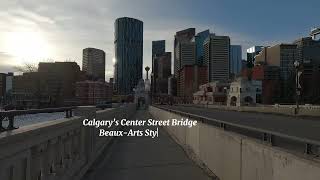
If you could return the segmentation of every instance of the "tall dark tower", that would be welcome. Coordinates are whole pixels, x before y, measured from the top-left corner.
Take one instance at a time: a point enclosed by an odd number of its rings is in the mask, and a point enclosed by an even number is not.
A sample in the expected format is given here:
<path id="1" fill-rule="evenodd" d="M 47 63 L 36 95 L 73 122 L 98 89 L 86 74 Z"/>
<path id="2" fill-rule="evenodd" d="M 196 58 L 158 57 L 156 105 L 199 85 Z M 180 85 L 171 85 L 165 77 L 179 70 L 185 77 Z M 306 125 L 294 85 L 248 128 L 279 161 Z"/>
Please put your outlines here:
<path id="1" fill-rule="evenodd" d="M 132 18 L 127 17 L 118 18 L 115 22 L 115 38 L 114 42 L 115 48 L 115 56 L 116 60 L 115 67 L 115 84 L 117 93 L 121 95 L 125 95 L 132 94 L 134 88 L 142 77 L 143 67 L 143 22 L 139 20 Z"/>

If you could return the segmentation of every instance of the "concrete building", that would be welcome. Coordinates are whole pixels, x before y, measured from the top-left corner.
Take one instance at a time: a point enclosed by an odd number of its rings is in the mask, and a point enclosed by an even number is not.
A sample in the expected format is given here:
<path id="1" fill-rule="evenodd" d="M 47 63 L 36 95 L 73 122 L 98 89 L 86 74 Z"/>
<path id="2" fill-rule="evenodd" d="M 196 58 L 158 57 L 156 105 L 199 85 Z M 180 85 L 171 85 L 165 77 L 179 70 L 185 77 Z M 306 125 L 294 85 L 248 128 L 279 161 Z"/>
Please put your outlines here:
<path id="1" fill-rule="evenodd" d="M 102 50 L 94 48 L 85 48 L 87 49 L 83 49 L 83 50 L 82 71 L 86 72 L 87 75 L 90 79 L 95 80 L 100 80 L 98 79 L 105 81 L 105 52 Z"/>
<path id="2" fill-rule="evenodd" d="M 312 39 L 312 37 L 305 37 L 296 40 L 292 43 L 297 45 L 297 58 L 296 58 L 301 64 L 301 70 L 303 71 L 302 76 L 300 83 L 302 85 L 301 94 L 301 101 L 305 103 L 314 104 L 320 104 L 320 84 L 318 83 L 313 83 L 316 82 L 320 82 L 320 41 Z"/>
<path id="3" fill-rule="evenodd" d="M 112 98 L 112 86 L 108 83 L 101 81 L 93 81 L 88 80 L 84 81 L 76 82 L 76 97 L 80 105 L 89 105 L 104 104 L 108 102 L 111 102 Z"/>
<path id="4" fill-rule="evenodd" d="M 281 97 L 280 102 L 291 103 L 289 102 L 294 103 L 295 91 L 295 71 L 294 62 L 297 58 L 297 45 L 293 44 L 280 44 L 270 47 L 265 47 L 259 54 L 255 56 L 255 65 L 264 65 L 275 66 L 279 67 L 280 79 L 280 90 L 281 88 L 280 97 Z"/>
<path id="5" fill-rule="evenodd" d="M 262 85 L 261 81 L 257 81 L 253 80 L 250 81 L 245 78 L 239 78 L 230 83 L 230 88 L 228 91 L 227 105 L 230 106 L 238 106 L 249 105 L 253 105 L 257 103 L 257 99 L 261 99 Z"/>
<path id="6" fill-rule="evenodd" d="M 157 72 L 155 84 L 155 94 L 167 94 L 168 90 L 168 79 L 171 75 L 171 52 L 167 52 L 154 59 L 157 61 Z"/>
<path id="7" fill-rule="evenodd" d="M 11 72 L 9 72 L 8 74 L 7 72 L 6 79 L 6 93 L 7 93 L 12 90 L 13 76 L 15 75 Z"/>
<path id="8" fill-rule="evenodd" d="M 255 56 L 259 54 L 263 47 L 264 46 L 253 46 L 248 49 L 247 50 L 247 67 L 252 68 L 254 66 L 255 60 Z"/>
<path id="9" fill-rule="evenodd" d="M 168 95 L 171 96 L 177 96 L 177 81 L 175 77 L 174 76 L 170 76 L 168 79 Z"/>
<path id="10" fill-rule="evenodd" d="M 115 67 L 115 74 L 114 74 L 116 90 L 119 95 L 128 95 L 133 93 L 133 89 L 142 77 L 143 65 L 143 22 L 139 20 L 132 18 L 127 17 L 118 18 L 115 22 L 115 38 L 114 42 L 115 48 L 115 60 L 116 58 Z"/>
<path id="11" fill-rule="evenodd" d="M 230 48 L 230 74 L 233 78 L 234 77 L 240 73 L 242 68 L 242 50 L 241 45 L 231 45 Z"/>
<path id="12" fill-rule="evenodd" d="M 4 73 L 0 73 L 0 104 L 4 104 L 4 100 L 6 95 L 6 78 L 7 74 Z"/>
<path id="13" fill-rule="evenodd" d="M 12 97 L 8 97 L 12 95 L 8 93 L 10 93 L 12 89 L 13 73 L 0 73 L 0 104 L 4 105 L 10 102 L 7 101 Z"/>
<path id="14" fill-rule="evenodd" d="M 210 82 L 199 86 L 199 90 L 193 94 L 193 104 L 210 104 L 221 105 L 225 105 L 227 101 L 227 91 L 229 88 L 231 83 L 227 82 L 213 81 L 215 82 Z"/>
<path id="15" fill-rule="evenodd" d="M 21 75 L 15 76 L 13 77 L 12 90 L 12 105 L 19 109 L 20 107 L 25 108 L 36 108 L 50 106 L 51 101 L 52 102 L 53 105 L 53 99 L 51 100 L 48 91 L 46 84 L 46 80 L 48 79 L 43 77 L 47 77 L 44 73 L 34 72 L 27 72 L 29 73 L 24 73 Z"/>
<path id="16" fill-rule="evenodd" d="M 195 44 L 194 42 L 192 43 L 191 41 L 192 39 L 195 35 L 195 28 L 189 28 L 184 30 L 176 32 L 175 38 L 174 41 L 174 74 L 177 79 L 178 77 L 178 72 L 183 66 L 183 64 L 188 64 L 185 62 L 194 62 L 195 54 L 195 50 L 192 48 L 195 48 Z M 184 63 L 181 62 L 183 61 Z"/>
<path id="17" fill-rule="evenodd" d="M 204 53 L 203 44 L 207 37 L 208 38 L 210 35 L 210 31 L 208 30 L 206 30 L 198 33 L 194 36 L 194 40 L 196 48 L 196 64 L 199 65 L 203 65 Z"/>
<path id="18" fill-rule="evenodd" d="M 179 76 L 180 78 L 178 82 L 178 91 L 177 95 L 182 98 L 183 98 L 183 101 L 189 102 L 191 103 L 193 98 L 192 97 L 194 92 L 196 92 L 199 86 L 208 82 L 207 75 L 207 67 L 203 66 L 193 65 L 187 65 L 189 66 L 184 66 L 179 72 Z"/>
<path id="19" fill-rule="evenodd" d="M 268 104 L 273 104 L 278 102 L 280 97 L 280 68 L 276 66 L 262 65 L 257 65 L 252 68 L 252 80 L 258 80 L 262 82 L 262 88 L 261 99 L 257 99 L 257 103 Z"/>
<path id="20" fill-rule="evenodd" d="M 23 73 L 23 75 L 15 76 L 13 78 L 12 91 L 13 104 L 17 106 L 30 107 L 36 108 L 47 107 L 52 107 L 72 105 L 76 103 L 75 95 L 76 87 L 76 82 L 85 79 L 84 75 L 81 73 L 79 65 L 75 62 L 60 62 L 48 63 L 40 62 L 38 66 L 38 72 Z"/>
<path id="21" fill-rule="evenodd" d="M 208 67 L 208 74 L 207 74 L 209 82 L 216 81 L 225 81 L 229 79 L 229 75 L 230 69 L 229 71 L 230 53 L 230 38 L 227 36 L 217 36 L 213 34 L 205 40 L 204 45 L 204 65 Z"/>

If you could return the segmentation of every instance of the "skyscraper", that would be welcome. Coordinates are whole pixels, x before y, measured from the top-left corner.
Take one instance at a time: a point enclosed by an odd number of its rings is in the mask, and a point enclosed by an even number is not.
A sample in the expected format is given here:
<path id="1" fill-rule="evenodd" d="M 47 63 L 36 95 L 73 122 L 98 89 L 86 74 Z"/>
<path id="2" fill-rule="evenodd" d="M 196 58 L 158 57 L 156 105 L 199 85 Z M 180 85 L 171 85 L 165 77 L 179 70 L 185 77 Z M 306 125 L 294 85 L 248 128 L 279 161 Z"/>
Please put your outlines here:
<path id="1" fill-rule="evenodd" d="M 176 33 L 174 41 L 174 73 L 175 77 L 178 77 L 178 71 L 183 68 L 183 65 L 186 65 L 192 62 L 194 63 L 195 61 L 195 43 L 191 41 L 195 34 L 195 28 L 190 28 L 177 32 Z"/>
<path id="2" fill-rule="evenodd" d="M 165 53 L 165 40 L 159 40 L 157 41 L 152 41 L 152 57 L 154 57 L 156 55 L 163 55 L 161 54 Z"/>
<path id="3" fill-rule="evenodd" d="M 94 48 L 85 48 L 87 49 L 83 49 L 83 53 L 82 70 L 86 72 L 86 74 L 92 78 L 97 80 L 100 79 L 105 80 L 105 52 L 102 50 Z"/>
<path id="4" fill-rule="evenodd" d="M 231 45 L 230 48 L 230 73 L 234 76 L 240 73 L 242 66 L 242 50 L 241 45 Z"/>
<path id="5" fill-rule="evenodd" d="M 316 82 L 320 82 L 320 41 L 315 39 L 317 38 L 315 37 L 303 37 L 305 38 L 300 38 L 294 41 L 294 44 L 298 45 L 297 46 L 297 55 L 296 59 L 301 63 L 303 67 L 302 70 L 303 71 L 301 81 L 302 88 L 301 101 L 312 104 L 319 103 L 320 103 L 320 84 L 318 83 L 313 83 Z M 318 29 L 313 29 L 313 30 L 310 34 L 311 36 L 316 35 L 316 30 L 320 31 L 319 27 Z"/>
<path id="6" fill-rule="evenodd" d="M 213 34 L 205 40 L 204 45 L 204 63 L 208 68 L 208 78 L 209 82 L 210 82 L 218 80 L 228 80 L 229 78 L 229 72 L 230 44 L 230 38 L 227 36 L 217 36 Z"/>
<path id="7" fill-rule="evenodd" d="M 152 67 L 151 84 L 151 89 L 152 93 L 156 93 L 156 87 L 157 81 L 156 83 L 158 76 L 158 61 L 159 57 L 165 54 L 165 40 L 160 40 L 158 41 L 152 41 Z M 170 61 L 171 64 L 171 59 Z M 171 58 L 171 54 L 170 57 Z"/>
<path id="8" fill-rule="evenodd" d="M 139 80 L 142 78 L 143 66 L 143 22 L 139 20 L 132 18 L 126 17 L 118 18 L 115 22 L 115 38 L 114 42 L 115 48 L 115 56 L 116 60 L 115 67 L 115 76 L 114 74 L 116 90 L 118 94 L 125 95 L 131 94 L 133 92 L 133 88 L 137 85 Z"/>
<path id="9" fill-rule="evenodd" d="M 157 73 L 156 86 L 155 86 L 157 95 L 158 94 L 167 94 L 168 90 L 168 79 L 171 75 L 171 52 L 166 52 L 160 56 L 156 57 L 157 63 L 158 64 L 157 68 Z"/>
<path id="10" fill-rule="evenodd" d="M 205 30 L 205 31 L 200 32 L 193 38 L 195 38 L 194 42 L 195 40 L 196 52 L 196 64 L 198 65 L 202 65 L 203 63 L 203 59 L 204 53 L 203 48 L 203 44 L 206 38 L 210 35 L 210 31 L 209 30 Z"/>

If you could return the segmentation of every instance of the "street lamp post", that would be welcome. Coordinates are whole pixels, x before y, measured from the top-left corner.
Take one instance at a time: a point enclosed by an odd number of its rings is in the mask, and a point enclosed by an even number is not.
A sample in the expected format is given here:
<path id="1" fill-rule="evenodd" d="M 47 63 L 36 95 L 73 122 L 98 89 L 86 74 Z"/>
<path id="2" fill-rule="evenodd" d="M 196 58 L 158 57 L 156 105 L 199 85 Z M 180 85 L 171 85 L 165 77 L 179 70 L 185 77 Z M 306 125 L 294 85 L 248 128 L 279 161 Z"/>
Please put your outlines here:
<path id="1" fill-rule="evenodd" d="M 299 83 L 299 69 L 300 65 L 299 61 L 295 60 L 294 62 L 294 66 L 296 70 L 296 109 L 295 113 L 297 114 L 299 111 L 299 98 L 300 94 Z"/>

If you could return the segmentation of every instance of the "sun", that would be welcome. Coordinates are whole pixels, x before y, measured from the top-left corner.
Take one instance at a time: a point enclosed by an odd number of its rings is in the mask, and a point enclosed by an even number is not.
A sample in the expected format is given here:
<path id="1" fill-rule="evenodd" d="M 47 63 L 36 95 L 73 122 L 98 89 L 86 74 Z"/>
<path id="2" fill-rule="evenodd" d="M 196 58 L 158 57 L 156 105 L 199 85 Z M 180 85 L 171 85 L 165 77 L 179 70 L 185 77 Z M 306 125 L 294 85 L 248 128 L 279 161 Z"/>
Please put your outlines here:
<path id="1" fill-rule="evenodd" d="M 30 63 L 35 63 L 41 60 L 49 58 L 50 53 L 48 44 L 43 36 L 39 32 L 27 31 L 16 31 L 14 32 L 9 32 L 6 36 L 6 42 L 7 52 L 11 55 L 15 57 L 16 57 L 17 61 L 15 64 L 19 64 L 27 62 Z"/>

